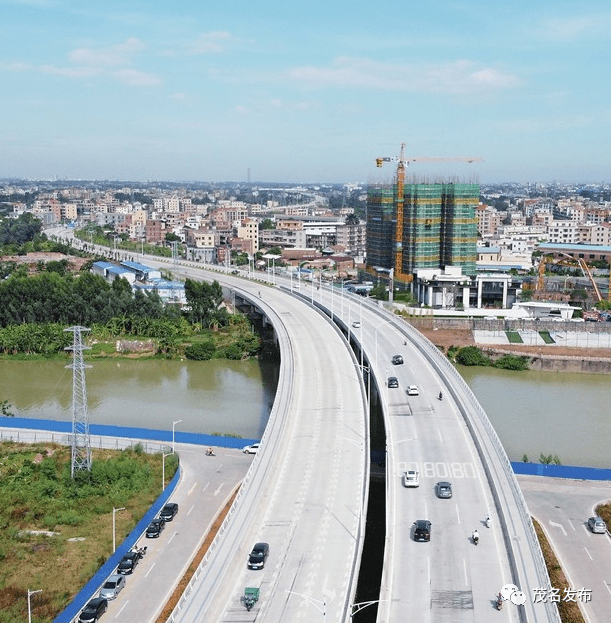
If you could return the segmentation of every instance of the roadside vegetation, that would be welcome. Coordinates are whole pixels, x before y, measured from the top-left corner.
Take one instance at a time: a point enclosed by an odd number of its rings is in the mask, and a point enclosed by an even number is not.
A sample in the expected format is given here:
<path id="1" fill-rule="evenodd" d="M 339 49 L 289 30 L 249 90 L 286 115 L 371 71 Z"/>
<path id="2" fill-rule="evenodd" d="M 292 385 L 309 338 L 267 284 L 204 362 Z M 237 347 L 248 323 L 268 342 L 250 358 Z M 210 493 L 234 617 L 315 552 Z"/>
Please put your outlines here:
<path id="1" fill-rule="evenodd" d="M 596 511 L 597 515 L 603 519 L 606 525 L 608 533 L 612 532 L 611 531 L 611 503 L 607 501 L 607 503 L 597 506 Z"/>
<path id="2" fill-rule="evenodd" d="M 468 366 L 489 366 L 501 369 L 520 371 L 528 369 L 527 357 L 506 354 L 495 360 L 488 357 L 477 346 L 470 346 L 462 347 L 450 346 L 448 350 L 447 355 L 451 361 L 458 364 Z"/>
<path id="3" fill-rule="evenodd" d="M 33 623 L 49 623 L 69 604 L 82 586 L 89 580 L 112 553 L 113 508 L 126 508 L 115 514 L 117 546 L 128 535 L 159 495 L 162 472 L 162 454 L 146 454 L 139 445 L 123 451 L 93 450 L 91 471 L 78 472 L 73 480 L 70 475 L 71 447 L 48 443 L 28 444 L 4 442 L 0 446 L 0 496 L 3 501 L 0 512 L 0 623 L 10 623 L 27 620 L 27 590 L 43 590 L 31 598 Z M 166 483 L 172 478 L 178 466 L 178 460 L 175 455 L 167 458 L 165 468 Z"/>

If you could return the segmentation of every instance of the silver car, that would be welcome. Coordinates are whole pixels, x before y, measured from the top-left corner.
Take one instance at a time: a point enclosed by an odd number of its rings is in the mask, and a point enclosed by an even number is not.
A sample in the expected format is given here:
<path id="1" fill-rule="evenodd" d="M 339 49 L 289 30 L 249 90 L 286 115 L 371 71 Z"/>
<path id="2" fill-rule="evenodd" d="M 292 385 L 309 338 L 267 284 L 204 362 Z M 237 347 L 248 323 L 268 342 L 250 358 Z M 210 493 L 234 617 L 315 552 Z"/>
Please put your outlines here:
<path id="1" fill-rule="evenodd" d="M 606 527 L 605 522 L 601 518 L 597 516 L 593 516 L 588 519 L 588 525 L 590 529 L 593 533 L 600 534 L 606 534 Z"/>
<path id="2" fill-rule="evenodd" d="M 104 584 L 100 592 L 99 596 L 104 599 L 111 600 L 115 599 L 126 584 L 125 576 L 117 574 L 110 576 Z"/>

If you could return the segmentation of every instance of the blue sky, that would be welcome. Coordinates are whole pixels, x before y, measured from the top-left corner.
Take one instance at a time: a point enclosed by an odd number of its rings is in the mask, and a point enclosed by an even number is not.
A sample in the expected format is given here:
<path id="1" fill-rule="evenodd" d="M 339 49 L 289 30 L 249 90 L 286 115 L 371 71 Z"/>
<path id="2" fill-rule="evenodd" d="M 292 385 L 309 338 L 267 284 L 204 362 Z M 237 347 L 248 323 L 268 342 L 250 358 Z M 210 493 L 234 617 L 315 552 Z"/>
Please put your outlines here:
<path id="1" fill-rule="evenodd" d="M 596 0 L 586 2 L 443 0 L 416 3 L 380 0 L 376 2 L 239 0 L 164 2 L 156 0 L 0 0 L 0 178 L 241 181 L 255 181 L 305 183 L 390 181 L 394 165 L 375 169 L 376 156 L 398 156 L 400 143 L 406 142 L 406 156 L 447 157 L 479 156 L 486 162 L 477 164 L 412 164 L 409 171 L 422 177 L 448 177 L 485 182 L 601 182 L 610 180 L 610 3 Z"/>

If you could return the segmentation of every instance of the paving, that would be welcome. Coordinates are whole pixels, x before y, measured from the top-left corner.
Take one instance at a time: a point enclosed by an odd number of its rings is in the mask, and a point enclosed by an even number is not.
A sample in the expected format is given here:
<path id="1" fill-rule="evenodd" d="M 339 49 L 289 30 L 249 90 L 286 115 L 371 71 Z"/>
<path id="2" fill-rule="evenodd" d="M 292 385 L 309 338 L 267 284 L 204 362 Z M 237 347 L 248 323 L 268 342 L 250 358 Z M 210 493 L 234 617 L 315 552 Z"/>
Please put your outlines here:
<path id="1" fill-rule="evenodd" d="M 578 590 L 586 589 L 582 600 L 577 600 L 587 623 L 609 623 L 611 619 L 611 547 L 610 534 L 593 534 L 588 528 L 587 519 L 595 514 L 594 509 L 600 503 L 609 501 L 611 497 L 611 483 L 607 481 L 590 481 L 519 475 L 517 478 L 531 514 L 542 526 L 562 566 L 570 588 Z M 533 597 L 535 589 L 547 587 L 528 587 Z"/>

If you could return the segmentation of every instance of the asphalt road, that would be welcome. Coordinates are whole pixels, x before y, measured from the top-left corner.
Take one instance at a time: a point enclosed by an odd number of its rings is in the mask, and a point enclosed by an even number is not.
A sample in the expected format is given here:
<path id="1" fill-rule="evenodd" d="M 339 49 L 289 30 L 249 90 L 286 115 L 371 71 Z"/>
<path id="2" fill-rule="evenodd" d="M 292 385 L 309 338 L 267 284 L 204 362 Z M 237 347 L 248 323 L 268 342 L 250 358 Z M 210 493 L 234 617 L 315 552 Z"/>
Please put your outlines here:
<path id="1" fill-rule="evenodd" d="M 587 623 L 609 623 L 611 619 L 611 547 L 610 535 L 594 534 L 587 527 L 587 519 L 594 514 L 594 507 L 601 502 L 609 501 L 611 497 L 610 482 L 586 481 L 519 475 L 517 477 L 531 513 L 543 527 L 561 563 L 570 588 L 591 590 L 591 601 L 579 600 Z M 529 587 L 533 589 L 542 587 Z"/>
<path id="2" fill-rule="evenodd" d="M 147 552 L 132 574 L 127 577 L 126 587 L 115 600 L 109 602 L 109 608 L 103 620 L 109 623 L 154 623 L 173 592 L 174 588 L 182 577 L 217 516 L 247 472 L 253 457 L 235 449 L 215 448 L 216 457 L 205 456 L 206 448 L 192 445 L 176 443 L 176 451 L 180 454 L 182 471 L 180 481 L 170 501 L 179 503 L 179 512 L 172 522 L 168 522 L 160 537 L 155 539 L 143 537 L 138 542 L 138 547 L 147 546 Z"/>

